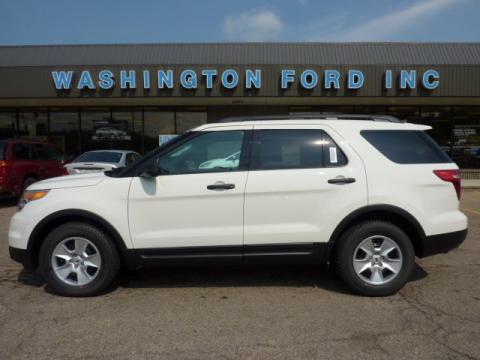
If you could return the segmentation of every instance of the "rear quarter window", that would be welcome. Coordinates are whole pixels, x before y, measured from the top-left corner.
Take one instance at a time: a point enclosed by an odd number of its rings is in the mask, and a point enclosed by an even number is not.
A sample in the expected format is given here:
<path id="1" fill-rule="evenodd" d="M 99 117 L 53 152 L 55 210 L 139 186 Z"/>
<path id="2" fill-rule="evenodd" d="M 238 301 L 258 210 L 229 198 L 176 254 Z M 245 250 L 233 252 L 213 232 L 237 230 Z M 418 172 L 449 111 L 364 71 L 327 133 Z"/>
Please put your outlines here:
<path id="1" fill-rule="evenodd" d="M 443 163 L 448 163 L 453 162 L 448 156 L 429 135 L 423 131 L 413 130 L 364 130 L 360 133 L 365 139 L 387 158 L 395 163 L 404 164 L 420 164 Z"/>
<path id="2" fill-rule="evenodd" d="M 7 148 L 8 144 L 5 142 L 0 142 L 0 160 L 6 160 L 7 152 Z"/>
<path id="3" fill-rule="evenodd" d="M 31 160 L 31 148 L 30 144 L 16 143 L 13 146 L 13 155 L 15 159 L 20 160 Z"/>

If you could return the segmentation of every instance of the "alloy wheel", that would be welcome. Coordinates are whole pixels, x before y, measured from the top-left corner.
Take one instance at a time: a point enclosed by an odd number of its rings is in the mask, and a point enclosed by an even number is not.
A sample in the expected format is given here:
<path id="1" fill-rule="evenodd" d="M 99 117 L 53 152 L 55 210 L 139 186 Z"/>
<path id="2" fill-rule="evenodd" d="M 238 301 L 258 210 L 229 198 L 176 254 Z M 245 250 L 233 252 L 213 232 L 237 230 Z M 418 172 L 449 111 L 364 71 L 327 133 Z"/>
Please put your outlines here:
<path id="1" fill-rule="evenodd" d="M 59 242 L 54 249 L 51 258 L 51 263 L 53 271 L 59 280 L 69 285 L 78 286 L 84 286 L 92 282 L 98 275 L 101 269 L 102 261 L 100 253 L 98 249 L 92 242 L 85 238 L 79 237 L 69 237 Z"/>
<path id="2" fill-rule="evenodd" d="M 403 265 L 403 259 L 402 252 L 399 246 L 394 240 L 389 237 L 381 235 L 374 235 L 362 240 L 353 253 L 353 267 L 358 277 L 362 280 L 372 285 L 383 285 L 391 281 L 399 275 Z"/>

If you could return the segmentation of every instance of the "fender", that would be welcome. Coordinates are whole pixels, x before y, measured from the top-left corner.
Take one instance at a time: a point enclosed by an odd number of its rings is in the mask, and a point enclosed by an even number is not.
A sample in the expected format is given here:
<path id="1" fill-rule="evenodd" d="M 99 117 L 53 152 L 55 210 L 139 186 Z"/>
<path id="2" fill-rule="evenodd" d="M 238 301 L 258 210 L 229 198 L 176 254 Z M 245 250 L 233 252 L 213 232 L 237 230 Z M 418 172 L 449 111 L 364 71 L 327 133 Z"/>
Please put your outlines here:
<path id="1" fill-rule="evenodd" d="M 30 235 L 27 246 L 27 250 L 31 257 L 32 263 L 36 268 L 37 264 L 37 258 L 41 242 L 51 229 L 53 226 L 70 221 L 85 221 L 98 226 L 110 236 L 119 251 L 122 258 L 128 269 L 135 269 L 137 265 L 136 257 L 133 251 L 127 248 L 123 239 L 115 228 L 110 223 L 100 216 L 94 213 L 85 210 L 77 209 L 67 209 L 55 212 L 42 219 L 35 227 Z"/>
<path id="2" fill-rule="evenodd" d="M 426 238 L 426 235 L 423 228 L 413 215 L 401 208 L 387 204 L 376 204 L 374 205 L 368 205 L 354 211 L 345 217 L 337 226 L 330 237 L 329 243 L 334 244 L 341 234 L 347 229 L 349 225 L 357 219 L 373 214 L 393 215 L 401 218 L 409 223 L 413 229 L 416 239 L 412 239 L 412 240 L 417 251 L 418 239 L 422 244 Z"/>

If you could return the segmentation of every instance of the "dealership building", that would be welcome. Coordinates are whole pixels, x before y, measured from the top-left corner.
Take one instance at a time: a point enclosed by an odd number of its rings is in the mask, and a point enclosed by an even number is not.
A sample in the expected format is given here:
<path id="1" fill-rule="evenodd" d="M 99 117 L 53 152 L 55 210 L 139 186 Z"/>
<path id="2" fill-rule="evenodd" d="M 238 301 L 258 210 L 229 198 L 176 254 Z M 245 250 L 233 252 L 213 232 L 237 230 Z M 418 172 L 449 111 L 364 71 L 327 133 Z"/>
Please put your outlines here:
<path id="1" fill-rule="evenodd" d="M 72 46 L 26 46 L 0 47 L 0 138 L 35 138 L 55 142 L 69 154 L 76 155 L 88 150 L 110 148 L 135 150 L 144 153 L 159 145 L 159 140 L 205 123 L 235 116 L 330 114 L 336 113 L 393 115 L 413 123 L 427 124 L 433 127 L 431 134 L 462 168 L 480 168 L 480 44 L 471 43 L 210 43 L 203 44 L 76 45 Z"/>

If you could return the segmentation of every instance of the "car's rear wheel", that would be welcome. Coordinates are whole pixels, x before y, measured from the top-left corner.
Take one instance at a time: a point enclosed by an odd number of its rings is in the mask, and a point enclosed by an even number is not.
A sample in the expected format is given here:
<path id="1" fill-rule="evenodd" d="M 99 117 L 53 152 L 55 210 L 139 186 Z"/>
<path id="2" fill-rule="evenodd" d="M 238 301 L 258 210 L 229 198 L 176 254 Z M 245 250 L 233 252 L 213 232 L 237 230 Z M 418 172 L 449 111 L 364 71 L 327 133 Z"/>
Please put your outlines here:
<path id="1" fill-rule="evenodd" d="M 120 259 L 115 246 L 106 234 L 94 226 L 82 223 L 73 222 L 61 225 L 50 233 L 46 238 L 41 247 L 39 257 L 39 264 L 40 270 L 48 285 L 55 293 L 66 296 L 90 296 L 102 293 L 112 284 L 120 269 Z"/>
<path id="2" fill-rule="evenodd" d="M 339 275 L 351 289 L 360 294 L 370 296 L 385 296 L 393 294 L 403 287 L 413 272 L 415 256 L 414 250 L 410 239 L 397 225 L 384 221 L 368 221 L 354 226 L 345 232 L 340 239 L 336 248 L 334 262 Z"/>

